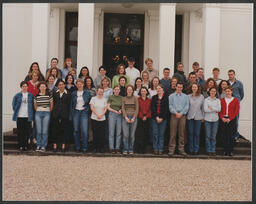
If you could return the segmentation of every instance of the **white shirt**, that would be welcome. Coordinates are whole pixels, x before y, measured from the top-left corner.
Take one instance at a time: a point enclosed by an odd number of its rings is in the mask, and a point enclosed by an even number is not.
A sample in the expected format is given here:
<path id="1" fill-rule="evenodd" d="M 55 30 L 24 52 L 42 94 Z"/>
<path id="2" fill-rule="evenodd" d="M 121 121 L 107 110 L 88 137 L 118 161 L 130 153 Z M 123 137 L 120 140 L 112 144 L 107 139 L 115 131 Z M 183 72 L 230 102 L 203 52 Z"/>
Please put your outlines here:
<path id="1" fill-rule="evenodd" d="M 229 80 L 230 85 L 232 86 L 235 81 L 232 82 Z"/>
<path id="2" fill-rule="evenodd" d="M 228 106 L 230 102 L 235 98 L 233 97 L 229 98 L 225 97 L 225 101 L 227 106 L 226 109 L 226 116 L 228 116 Z"/>
<path id="3" fill-rule="evenodd" d="M 130 84 L 134 86 L 135 85 L 135 81 L 137 77 L 140 77 L 140 71 L 134 67 L 130 68 L 131 67 L 128 67 L 124 70 L 126 71 L 126 75 L 129 76 L 130 80 Z"/>
<path id="4" fill-rule="evenodd" d="M 103 97 L 100 99 L 96 96 L 95 96 L 91 98 L 90 104 L 92 104 L 97 114 L 102 114 L 107 105 L 107 99 Z M 99 120 L 94 112 L 92 112 L 91 117 L 91 119 L 99 121 L 104 121 L 106 119 L 105 116 L 104 114 L 103 117 L 100 119 Z"/>
<path id="5" fill-rule="evenodd" d="M 77 101 L 76 108 L 74 109 L 79 110 L 83 110 L 84 109 L 83 105 L 84 107 L 83 93 L 83 91 L 77 91 Z"/>
<path id="6" fill-rule="evenodd" d="M 157 91 L 155 90 L 149 89 L 149 94 L 150 92 L 149 98 L 151 98 L 155 95 L 157 95 Z"/>
<path id="7" fill-rule="evenodd" d="M 22 100 L 20 108 L 18 113 L 18 117 L 23 118 L 29 117 L 28 116 L 28 92 L 24 93 L 22 91 Z"/>

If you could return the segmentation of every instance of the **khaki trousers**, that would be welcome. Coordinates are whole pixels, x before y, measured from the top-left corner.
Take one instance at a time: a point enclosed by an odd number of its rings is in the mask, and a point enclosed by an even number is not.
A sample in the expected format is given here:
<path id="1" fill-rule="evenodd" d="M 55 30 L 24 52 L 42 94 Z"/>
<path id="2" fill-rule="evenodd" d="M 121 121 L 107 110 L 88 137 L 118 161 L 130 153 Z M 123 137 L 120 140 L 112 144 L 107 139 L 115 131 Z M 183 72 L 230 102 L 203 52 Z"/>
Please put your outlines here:
<path id="1" fill-rule="evenodd" d="M 178 132 L 178 147 L 179 151 L 184 151 L 184 140 L 186 121 L 186 117 L 184 114 L 181 118 L 177 119 L 175 114 L 171 114 L 170 125 L 170 135 L 169 148 L 169 152 L 173 153 L 175 150 L 176 144 L 176 140 L 177 130 Z"/>

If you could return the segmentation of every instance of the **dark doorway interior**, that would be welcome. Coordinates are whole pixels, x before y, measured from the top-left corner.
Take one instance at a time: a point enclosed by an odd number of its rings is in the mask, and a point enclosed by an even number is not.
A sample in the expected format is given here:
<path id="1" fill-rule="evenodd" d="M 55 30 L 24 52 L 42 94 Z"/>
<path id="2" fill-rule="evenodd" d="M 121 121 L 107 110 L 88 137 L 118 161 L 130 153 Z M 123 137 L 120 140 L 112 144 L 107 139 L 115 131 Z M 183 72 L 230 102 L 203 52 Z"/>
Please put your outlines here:
<path id="1" fill-rule="evenodd" d="M 182 15 L 176 15 L 175 33 L 175 62 L 174 66 L 176 71 L 176 64 L 177 62 L 181 62 L 182 57 L 181 52 L 182 54 Z"/>
<path id="2" fill-rule="evenodd" d="M 104 13 L 104 34 L 103 57 L 103 63 L 107 69 L 107 75 L 112 78 L 116 73 L 116 68 L 118 64 L 123 63 L 127 67 L 127 57 L 134 57 L 136 61 L 135 67 L 142 71 L 143 67 L 143 60 L 144 38 L 144 15 L 140 14 L 122 14 Z"/>

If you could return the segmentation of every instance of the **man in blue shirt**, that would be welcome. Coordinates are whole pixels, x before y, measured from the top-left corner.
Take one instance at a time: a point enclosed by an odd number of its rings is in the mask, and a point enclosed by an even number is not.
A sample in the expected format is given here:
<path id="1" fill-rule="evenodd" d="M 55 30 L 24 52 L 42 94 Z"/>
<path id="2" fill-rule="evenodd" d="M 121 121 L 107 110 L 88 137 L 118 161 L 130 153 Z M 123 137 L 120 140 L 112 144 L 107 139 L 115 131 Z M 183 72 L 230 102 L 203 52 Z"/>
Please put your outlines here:
<path id="1" fill-rule="evenodd" d="M 184 137 L 185 133 L 186 117 L 189 107 L 189 99 L 187 95 L 183 93 L 182 94 L 183 87 L 183 83 L 179 82 L 178 81 L 176 89 L 176 92 L 170 95 L 169 98 L 169 109 L 171 113 L 170 127 L 170 131 L 169 152 L 169 156 L 172 156 L 174 153 L 176 145 L 176 138 L 177 130 L 178 128 L 179 139 L 178 144 L 179 144 L 178 148 L 181 155 L 185 156 L 187 155 L 184 150 Z"/>
<path id="2" fill-rule="evenodd" d="M 228 74 L 229 80 L 228 80 L 230 84 L 233 88 L 233 96 L 237 98 L 239 102 L 239 112 L 240 114 L 240 102 L 244 97 L 244 91 L 242 82 L 236 79 L 235 76 L 235 71 L 232 69 L 231 68 L 228 72 Z M 240 135 L 238 131 L 238 128 L 239 114 L 236 117 L 236 133 L 234 137 L 236 137 L 233 139 L 237 139 L 241 136 Z"/>

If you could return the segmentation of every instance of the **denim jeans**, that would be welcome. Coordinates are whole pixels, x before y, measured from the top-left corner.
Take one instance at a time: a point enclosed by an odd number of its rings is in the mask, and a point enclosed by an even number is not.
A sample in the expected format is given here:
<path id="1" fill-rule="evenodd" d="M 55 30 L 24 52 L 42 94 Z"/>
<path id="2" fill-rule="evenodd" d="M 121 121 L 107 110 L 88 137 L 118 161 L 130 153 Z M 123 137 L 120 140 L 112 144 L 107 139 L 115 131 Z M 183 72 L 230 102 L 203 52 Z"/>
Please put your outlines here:
<path id="1" fill-rule="evenodd" d="M 166 120 L 164 120 L 160 123 L 156 123 L 158 122 L 154 119 L 152 119 L 152 123 L 153 137 L 153 147 L 154 151 L 163 151 L 164 143 L 164 136 L 166 125 Z"/>
<path id="2" fill-rule="evenodd" d="M 121 133 L 122 120 L 122 116 L 120 113 L 120 115 L 113 112 L 109 112 L 108 120 L 109 130 L 109 149 L 115 149 L 120 149 Z M 115 148 L 114 147 L 114 143 L 115 127 L 116 129 L 116 143 Z"/>
<path id="3" fill-rule="evenodd" d="M 48 111 L 36 111 L 35 115 L 35 119 L 37 131 L 36 140 L 37 138 L 37 146 L 42 148 L 46 148 L 48 141 L 48 131 L 50 120 L 50 112 Z"/>
<path id="4" fill-rule="evenodd" d="M 123 137 L 123 142 L 124 146 L 123 151 L 126 151 L 133 152 L 133 149 L 135 137 L 135 133 L 137 125 L 137 117 L 133 123 L 127 123 L 127 122 L 123 117 L 122 121 Z"/>
<path id="5" fill-rule="evenodd" d="M 200 139 L 201 120 L 197 120 L 191 119 L 192 120 L 187 120 L 188 133 L 189 141 L 189 150 L 192 154 L 192 152 L 196 152 L 197 153 L 199 149 Z"/>
<path id="6" fill-rule="evenodd" d="M 80 148 L 80 133 L 79 129 L 81 126 L 82 140 L 82 148 L 83 150 L 87 150 L 88 148 L 88 113 L 83 110 L 76 110 L 75 108 L 73 116 L 73 126 L 74 130 L 73 135 L 74 133 L 75 146 L 76 150 L 79 150 Z"/>
<path id="7" fill-rule="evenodd" d="M 205 134 L 206 132 L 205 142 L 206 152 L 215 152 L 216 142 L 216 136 L 218 129 L 218 125 L 219 121 L 213 122 L 205 121 Z"/>

